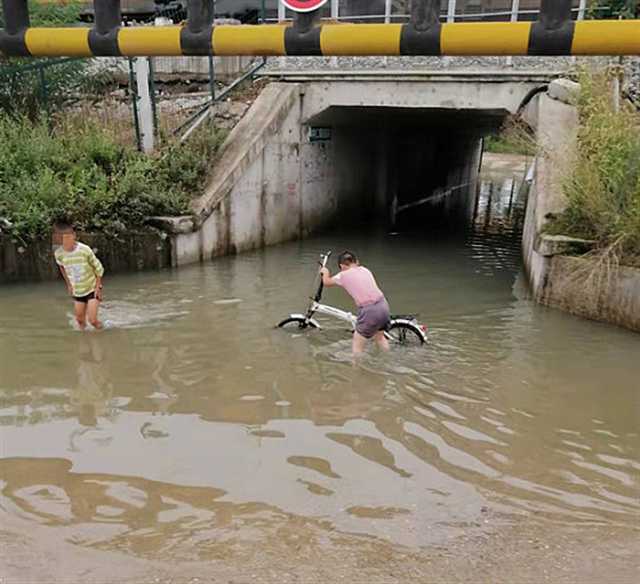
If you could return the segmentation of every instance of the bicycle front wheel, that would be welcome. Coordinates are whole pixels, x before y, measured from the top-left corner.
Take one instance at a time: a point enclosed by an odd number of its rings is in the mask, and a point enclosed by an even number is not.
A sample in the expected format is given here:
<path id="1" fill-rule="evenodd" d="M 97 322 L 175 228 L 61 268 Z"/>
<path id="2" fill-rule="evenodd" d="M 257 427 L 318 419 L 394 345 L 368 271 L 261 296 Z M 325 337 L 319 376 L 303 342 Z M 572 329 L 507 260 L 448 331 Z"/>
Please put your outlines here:
<path id="1" fill-rule="evenodd" d="M 426 335 L 418 326 L 408 322 L 392 322 L 387 333 L 389 340 L 394 344 L 405 346 L 418 346 L 423 345 L 426 341 Z"/>
<path id="2" fill-rule="evenodd" d="M 296 329 L 303 330 L 311 328 L 312 329 L 316 329 L 320 328 L 317 322 L 312 319 L 308 319 L 304 316 L 292 315 L 279 323 L 277 328 L 290 329 L 288 330 Z"/>

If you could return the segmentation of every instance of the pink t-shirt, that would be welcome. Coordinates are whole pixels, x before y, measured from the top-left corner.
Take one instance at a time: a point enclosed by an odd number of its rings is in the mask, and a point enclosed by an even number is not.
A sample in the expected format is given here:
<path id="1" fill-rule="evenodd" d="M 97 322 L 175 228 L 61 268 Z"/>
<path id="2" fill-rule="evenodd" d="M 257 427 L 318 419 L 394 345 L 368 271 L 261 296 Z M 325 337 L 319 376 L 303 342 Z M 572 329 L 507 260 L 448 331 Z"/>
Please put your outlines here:
<path id="1" fill-rule="evenodd" d="M 345 290 L 354 300 L 356 304 L 360 307 L 376 303 L 384 298 L 384 295 L 378 286 L 373 275 L 367 268 L 360 266 L 355 266 L 339 273 L 333 277 L 334 282 Z"/>

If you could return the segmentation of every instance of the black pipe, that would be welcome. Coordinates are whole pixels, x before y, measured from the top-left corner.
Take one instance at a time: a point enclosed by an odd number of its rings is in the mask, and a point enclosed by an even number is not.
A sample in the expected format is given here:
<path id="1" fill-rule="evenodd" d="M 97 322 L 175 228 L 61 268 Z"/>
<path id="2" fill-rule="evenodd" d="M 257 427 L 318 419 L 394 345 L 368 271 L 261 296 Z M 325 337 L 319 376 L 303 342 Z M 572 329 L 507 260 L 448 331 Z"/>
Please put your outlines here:
<path id="1" fill-rule="evenodd" d="M 535 96 L 548 91 L 550 85 L 543 85 L 533 89 L 528 92 L 522 100 L 518 108 L 516 113 L 516 117 L 520 117 L 526 108 Z"/>

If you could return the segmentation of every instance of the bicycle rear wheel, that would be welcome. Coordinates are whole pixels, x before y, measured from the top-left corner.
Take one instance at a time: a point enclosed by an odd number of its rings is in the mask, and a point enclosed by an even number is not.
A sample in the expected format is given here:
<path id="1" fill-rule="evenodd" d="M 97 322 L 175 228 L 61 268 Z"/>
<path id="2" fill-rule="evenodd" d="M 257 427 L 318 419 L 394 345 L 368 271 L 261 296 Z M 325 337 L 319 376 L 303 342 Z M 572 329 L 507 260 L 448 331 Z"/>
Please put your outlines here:
<path id="1" fill-rule="evenodd" d="M 426 335 L 418 326 L 408 322 L 392 322 L 387 333 L 389 340 L 394 344 L 405 346 L 422 346 L 426 341 Z"/>

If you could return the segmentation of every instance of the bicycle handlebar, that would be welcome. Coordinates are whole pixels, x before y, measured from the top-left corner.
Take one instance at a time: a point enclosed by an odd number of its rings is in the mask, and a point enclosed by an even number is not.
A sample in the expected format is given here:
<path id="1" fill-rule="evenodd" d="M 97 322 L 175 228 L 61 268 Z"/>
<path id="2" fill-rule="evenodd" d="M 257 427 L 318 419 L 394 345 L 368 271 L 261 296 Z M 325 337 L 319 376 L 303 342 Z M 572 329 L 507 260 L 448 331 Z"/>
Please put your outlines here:
<path id="1" fill-rule="evenodd" d="M 321 254 L 321 259 L 320 264 L 322 268 L 325 268 L 332 253 L 333 252 L 329 251 L 324 254 Z"/>

